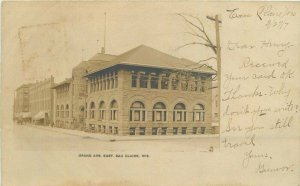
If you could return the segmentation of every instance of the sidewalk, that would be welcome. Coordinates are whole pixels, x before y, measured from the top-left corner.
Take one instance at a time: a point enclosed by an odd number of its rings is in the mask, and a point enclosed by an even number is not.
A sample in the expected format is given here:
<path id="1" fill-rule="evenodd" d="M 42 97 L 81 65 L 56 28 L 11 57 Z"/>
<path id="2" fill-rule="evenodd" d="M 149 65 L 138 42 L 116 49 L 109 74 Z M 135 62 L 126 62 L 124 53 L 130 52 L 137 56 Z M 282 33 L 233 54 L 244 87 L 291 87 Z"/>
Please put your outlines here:
<path id="1" fill-rule="evenodd" d="M 31 124 L 27 124 L 26 126 L 28 126 L 44 130 L 46 130 L 54 132 L 77 136 L 85 138 L 92 138 L 103 141 L 111 141 L 109 142 L 118 141 L 134 141 L 155 140 L 165 140 L 192 139 L 211 138 L 215 138 L 219 136 L 218 134 L 214 134 L 188 135 L 182 135 L 166 136 L 168 135 L 160 136 L 162 135 L 155 136 L 157 135 L 151 136 L 142 136 L 138 135 L 134 136 L 122 136 L 112 135 L 100 133 L 92 133 L 76 130 L 59 128 L 46 126 L 35 125 Z"/>

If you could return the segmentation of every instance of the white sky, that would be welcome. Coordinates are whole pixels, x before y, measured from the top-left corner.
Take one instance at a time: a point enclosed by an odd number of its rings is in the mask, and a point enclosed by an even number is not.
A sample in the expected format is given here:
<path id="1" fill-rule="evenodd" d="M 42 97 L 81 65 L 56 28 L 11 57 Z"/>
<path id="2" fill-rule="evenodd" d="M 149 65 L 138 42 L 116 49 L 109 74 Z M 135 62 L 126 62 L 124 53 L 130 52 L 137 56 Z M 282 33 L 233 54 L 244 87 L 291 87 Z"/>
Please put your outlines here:
<path id="1" fill-rule="evenodd" d="M 48 3 L 28 3 L 5 3 L 3 22 L 4 27 L 3 34 L 4 45 L 3 50 L 4 61 L 11 61 L 3 67 L 9 71 L 14 70 L 17 74 L 11 88 L 15 88 L 25 82 L 32 82 L 36 80 L 41 80 L 53 74 L 56 82 L 60 81 L 71 76 L 71 69 L 83 59 L 86 60 L 95 54 L 103 44 L 104 18 L 104 12 L 107 12 L 107 30 L 106 53 L 116 54 L 120 54 L 139 45 L 144 44 L 159 50 L 178 57 L 182 57 L 197 61 L 214 55 L 210 49 L 199 46 L 187 47 L 176 51 L 175 48 L 194 39 L 183 32 L 188 31 L 188 27 L 182 19 L 175 13 L 187 13 L 195 15 L 203 19 L 204 24 L 211 38 L 215 39 L 214 23 L 205 18 L 206 15 L 213 15 L 214 14 L 192 3 L 189 4 L 185 3 L 117 3 L 92 2 L 88 3 L 60 3 L 56 2 Z M 211 60 L 210 65 L 215 63 Z M 97 40 L 100 41 L 97 47 Z"/>

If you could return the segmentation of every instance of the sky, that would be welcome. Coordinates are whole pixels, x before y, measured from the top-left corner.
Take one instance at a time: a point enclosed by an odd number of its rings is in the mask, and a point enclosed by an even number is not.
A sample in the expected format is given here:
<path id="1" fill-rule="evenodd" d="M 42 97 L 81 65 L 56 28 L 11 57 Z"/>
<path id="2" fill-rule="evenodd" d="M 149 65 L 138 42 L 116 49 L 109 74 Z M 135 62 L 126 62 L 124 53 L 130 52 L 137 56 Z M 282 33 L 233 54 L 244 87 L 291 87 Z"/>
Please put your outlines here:
<path id="1" fill-rule="evenodd" d="M 18 74 L 15 78 L 11 85 L 15 88 L 23 83 L 32 82 L 46 78 L 53 74 L 56 83 L 70 77 L 72 68 L 83 60 L 87 60 L 100 51 L 103 45 L 104 31 L 104 14 L 106 11 L 106 53 L 118 55 L 142 44 L 146 45 L 172 55 L 198 61 L 213 56 L 211 49 L 200 46 L 192 46 L 176 50 L 177 47 L 197 39 L 185 33 L 189 31 L 189 27 L 177 13 L 187 13 L 202 18 L 203 22 L 208 33 L 212 40 L 215 38 L 214 23 L 206 19 L 206 15 L 214 14 L 193 5 L 194 4 L 168 3 L 110 3 L 100 2 L 80 3 L 38 2 L 16 3 L 11 2 L 4 4 L 3 17 L 4 61 L 10 61 L 3 67 L 9 71 L 13 71 Z M 214 61 L 210 61 L 210 65 L 214 65 Z"/>

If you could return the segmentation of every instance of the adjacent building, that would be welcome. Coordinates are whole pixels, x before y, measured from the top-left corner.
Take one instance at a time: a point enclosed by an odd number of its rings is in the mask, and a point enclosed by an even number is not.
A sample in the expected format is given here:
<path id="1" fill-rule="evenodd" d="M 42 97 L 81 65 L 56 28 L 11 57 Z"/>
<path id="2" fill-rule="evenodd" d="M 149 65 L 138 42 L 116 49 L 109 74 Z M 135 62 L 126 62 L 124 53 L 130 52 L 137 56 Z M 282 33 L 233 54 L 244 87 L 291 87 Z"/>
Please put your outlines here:
<path id="1" fill-rule="evenodd" d="M 86 129 L 85 122 L 84 122 L 86 110 L 87 87 L 87 79 L 85 76 L 91 71 L 108 62 L 109 62 L 116 57 L 113 55 L 101 53 L 98 53 L 88 60 L 82 62 L 76 66 L 72 70 L 72 77 L 52 87 L 55 91 L 55 114 L 54 116 L 55 126 L 60 127 L 73 129 L 84 130 Z"/>
<path id="2" fill-rule="evenodd" d="M 22 120 L 30 118 L 30 112 L 29 114 L 30 105 L 29 100 L 30 102 L 29 95 L 29 91 L 31 84 L 24 84 L 17 88 L 15 92 L 14 103 L 14 120 L 22 121 Z"/>
<path id="3" fill-rule="evenodd" d="M 46 125 L 50 125 L 52 123 L 53 119 L 52 112 L 53 114 L 53 91 L 51 88 L 54 84 L 54 78 L 52 75 L 51 77 L 46 79 L 42 81 L 37 81 L 30 86 L 29 91 L 29 113 L 30 111 L 32 121 L 36 124 Z"/>
<path id="4" fill-rule="evenodd" d="M 103 64 L 93 71 L 87 74 L 88 82 L 86 104 L 85 122 L 86 126 L 90 131 L 116 135 L 173 135 L 204 134 L 211 133 L 212 127 L 212 110 L 211 106 L 212 94 L 212 76 L 216 74 L 215 70 L 206 65 L 200 65 L 186 59 L 180 59 L 169 55 L 149 47 L 142 45 L 116 57 L 109 62 Z"/>

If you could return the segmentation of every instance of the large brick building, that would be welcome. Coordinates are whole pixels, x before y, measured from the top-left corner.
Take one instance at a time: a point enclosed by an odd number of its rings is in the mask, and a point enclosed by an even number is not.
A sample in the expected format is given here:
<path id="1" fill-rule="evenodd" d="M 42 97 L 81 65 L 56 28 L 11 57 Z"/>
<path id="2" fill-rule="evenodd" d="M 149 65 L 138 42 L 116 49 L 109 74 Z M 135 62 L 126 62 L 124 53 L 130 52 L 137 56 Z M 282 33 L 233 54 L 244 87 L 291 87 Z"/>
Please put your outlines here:
<path id="1" fill-rule="evenodd" d="M 211 133 L 211 127 L 212 110 L 211 106 L 212 96 L 212 76 L 216 74 L 213 69 L 205 65 L 201 65 L 185 59 L 180 59 L 161 52 L 146 46 L 142 45 L 112 59 L 110 62 L 103 63 L 96 69 L 85 76 L 88 77 L 85 120 L 86 128 L 92 131 L 109 134 L 122 135 L 161 135 L 198 134 Z"/>

